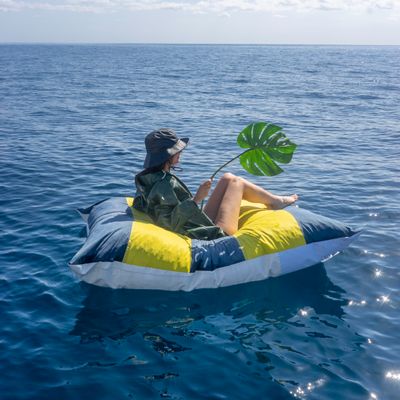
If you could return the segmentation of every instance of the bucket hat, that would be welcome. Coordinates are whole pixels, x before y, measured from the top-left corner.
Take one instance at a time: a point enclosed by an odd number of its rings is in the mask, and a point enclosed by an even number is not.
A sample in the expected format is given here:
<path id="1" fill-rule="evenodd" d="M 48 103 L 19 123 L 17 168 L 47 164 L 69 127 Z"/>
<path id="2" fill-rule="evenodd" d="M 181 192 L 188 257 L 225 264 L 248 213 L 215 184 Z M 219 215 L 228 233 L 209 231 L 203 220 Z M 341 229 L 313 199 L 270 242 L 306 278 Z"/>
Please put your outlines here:
<path id="1" fill-rule="evenodd" d="M 151 132 L 151 133 L 146 136 L 145 141 L 146 150 L 147 152 L 144 163 L 144 168 L 151 168 L 163 164 L 171 157 L 184 149 L 189 141 L 189 138 L 178 138 L 176 134 L 173 130 L 166 128 L 162 128 Z"/>

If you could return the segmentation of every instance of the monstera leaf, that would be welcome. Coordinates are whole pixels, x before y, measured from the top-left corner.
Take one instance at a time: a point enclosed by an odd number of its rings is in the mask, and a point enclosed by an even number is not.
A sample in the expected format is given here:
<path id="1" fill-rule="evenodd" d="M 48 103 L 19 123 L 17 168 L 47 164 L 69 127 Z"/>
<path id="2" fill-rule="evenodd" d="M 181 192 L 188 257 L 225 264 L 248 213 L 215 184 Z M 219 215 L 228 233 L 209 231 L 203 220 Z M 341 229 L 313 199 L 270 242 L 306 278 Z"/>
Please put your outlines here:
<path id="1" fill-rule="evenodd" d="M 284 170 L 276 163 L 286 164 L 290 163 L 294 152 L 297 146 L 288 139 L 282 131 L 282 128 L 269 122 L 257 122 L 249 125 L 238 135 L 237 142 L 240 147 L 246 149 L 240 156 L 240 162 L 245 170 L 254 175 L 262 176 L 263 175 L 272 176 L 280 174 Z"/>
<path id="2" fill-rule="evenodd" d="M 287 138 L 280 127 L 269 122 L 257 122 L 249 125 L 241 131 L 237 138 L 237 142 L 240 147 L 246 149 L 241 153 L 220 167 L 211 177 L 212 180 L 218 172 L 227 165 L 236 159 L 240 157 L 240 162 L 245 170 L 254 175 L 262 176 L 263 175 L 272 176 L 280 174 L 284 170 L 276 163 L 287 164 L 291 161 L 294 152 L 297 146 Z"/>

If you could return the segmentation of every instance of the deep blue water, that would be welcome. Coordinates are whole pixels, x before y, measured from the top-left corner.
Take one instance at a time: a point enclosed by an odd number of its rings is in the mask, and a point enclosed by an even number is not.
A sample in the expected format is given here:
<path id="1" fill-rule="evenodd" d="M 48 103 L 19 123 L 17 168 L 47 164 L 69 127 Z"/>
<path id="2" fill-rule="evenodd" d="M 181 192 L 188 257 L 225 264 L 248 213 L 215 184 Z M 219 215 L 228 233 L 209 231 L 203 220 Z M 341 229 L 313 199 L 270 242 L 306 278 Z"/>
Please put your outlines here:
<path id="1" fill-rule="evenodd" d="M 400 203 L 400 47 L 237 46 L 78 45 L 0 45 L 0 398 L 4 399 L 155 399 L 159 398 L 182 399 L 397 399 L 400 395 L 400 251 L 399 241 Z M 299 206 L 366 229 L 363 235 L 352 247 L 330 261 L 284 277 L 223 289 L 181 293 L 103 289 L 78 282 L 66 264 L 84 241 L 84 225 L 74 210 L 110 196 L 134 195 L 133 174 L 139 171 L 144 157 L 143 137 L 152 129 L 167 126 L 192 139 L 182 158 L 182 177 L 192 190 L 224 161 L 237 154 L 235 139 L 242 128 L 254 120 L 269 120 L 284 127 L 287 136 L 299 145 L 293 160 L 282 175 L 271 178 L 251 178 L 235 163 L 229 170 L 249 178 L 275 192 L 300 194 Z"/>

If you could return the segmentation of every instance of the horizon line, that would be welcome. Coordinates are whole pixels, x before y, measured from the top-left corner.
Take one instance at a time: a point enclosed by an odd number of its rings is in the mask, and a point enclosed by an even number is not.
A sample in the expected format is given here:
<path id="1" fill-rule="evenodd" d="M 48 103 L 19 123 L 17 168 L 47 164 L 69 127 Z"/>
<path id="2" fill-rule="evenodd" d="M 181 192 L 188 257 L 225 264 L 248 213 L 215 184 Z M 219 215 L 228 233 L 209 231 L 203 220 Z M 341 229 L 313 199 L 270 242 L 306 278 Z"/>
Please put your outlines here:
<path id="1" fill-rule="evenodd" d="M 4 41 L 0 41 L 0 45 L 53 45 L 171 45 L 182 46 L 199 45 L 210 46 L 214 45 L 235 46 L 358 46 L 362 47 L 373 46 L 400 46 L 400 44 L 363 44 L 355 43 L 357 44 L 349 43 L 259 43 L 215 42 L 111 42 L 81 41 L 83 42 L 75 41 Z"/>

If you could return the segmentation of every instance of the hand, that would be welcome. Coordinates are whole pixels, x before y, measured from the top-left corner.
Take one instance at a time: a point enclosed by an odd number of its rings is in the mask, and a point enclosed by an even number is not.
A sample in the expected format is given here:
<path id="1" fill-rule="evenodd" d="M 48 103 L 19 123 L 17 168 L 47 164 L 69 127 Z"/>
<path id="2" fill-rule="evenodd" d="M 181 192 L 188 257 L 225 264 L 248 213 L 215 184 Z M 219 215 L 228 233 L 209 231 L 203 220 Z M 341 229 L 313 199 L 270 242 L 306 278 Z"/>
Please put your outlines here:
<path id="1" fill-rule="evenodd" d="M 200 203 L 202 201 L 207 197 L 210 190 L 212 184 L 212 180 L 211 179 L 207 179 L 209 180 L 204 181 L 199 187 L 196 194 L 193 199 L 196 203 Z"/>

